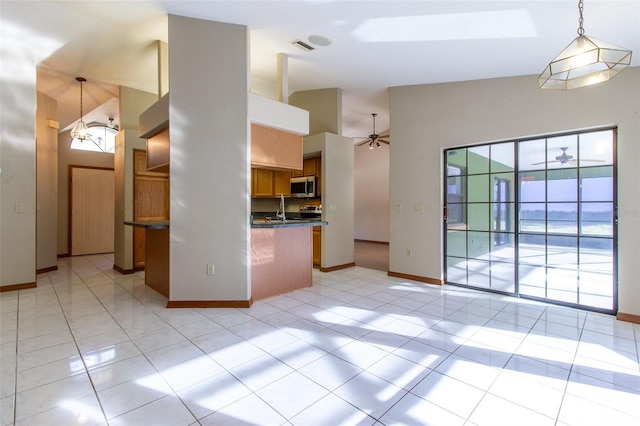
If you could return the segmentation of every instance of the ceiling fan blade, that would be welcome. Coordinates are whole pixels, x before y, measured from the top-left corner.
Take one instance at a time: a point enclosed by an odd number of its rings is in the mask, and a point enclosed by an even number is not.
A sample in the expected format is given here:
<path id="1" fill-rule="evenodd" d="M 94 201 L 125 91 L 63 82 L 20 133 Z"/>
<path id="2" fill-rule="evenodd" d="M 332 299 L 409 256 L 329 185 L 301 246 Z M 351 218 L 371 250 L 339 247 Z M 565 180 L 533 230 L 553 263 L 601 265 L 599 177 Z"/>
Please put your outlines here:
<path id="1" fill-rule="evenodd" d="M 363 141 L 356 144 L 356 146 L 361 146 L 365 144 L 367 144 L 373 142 L 371 139 L 367 139 Z"/>
<path id="2" fill-rule="evenodd" d="M 533 163 L 530 164 L 533 165 L 539 165 L 549 163 L 558 163 L 562 161 L 556 160 L 551 160 L 549 161 L 545 161 Z"/>
<path id="3" fill-rule="evenodd" d="M 378 142 L 384 143 L 388 145 L 390 144 L 390 142 L 386 140 L 381 139 L 377 139 Z"/>

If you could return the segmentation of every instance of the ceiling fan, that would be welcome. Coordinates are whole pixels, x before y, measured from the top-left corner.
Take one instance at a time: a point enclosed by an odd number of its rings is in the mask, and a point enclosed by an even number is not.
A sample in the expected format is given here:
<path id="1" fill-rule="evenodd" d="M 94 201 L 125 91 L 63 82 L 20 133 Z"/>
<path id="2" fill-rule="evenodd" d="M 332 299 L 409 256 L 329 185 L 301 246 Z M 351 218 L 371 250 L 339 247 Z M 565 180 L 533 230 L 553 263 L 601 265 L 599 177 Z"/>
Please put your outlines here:
<path id="1" fill-rule="evenodd" d="M 376 134 L 375 127 L 375 119 L 378 113 L 372 113 L 373 121 L 373 129 L 372 133 L 368 137 L 358 138 L 355 139 L 365 139 L 355 145 L 360 146 L 367 144 L 369 145 L 369 149 L 373 149 L 375 147 L 380 148 L 382 143 L 389 145 L 389 141 L 381 138 L 388 138 L 390 135 L 387 133 L 383 135 Z"/>
<path id="2" fill-rule="evenodd" d="M 572 165 L 576 165 L 578 161 L 574 159 L 573 155 L 569 155 L 566 151 L 567 151 L 568 147 L 560 147 L 561 151 L 562 151 L 561 155 L 555 156 L 555 160 L 549 161 L 544 161 L 531 164 L 534 165 L 538 165 L 548 163 L 559 163 L 562 165 L 568 163 Z M 582 162 L 604 162 L 604 160 L 592 159 L 581 159 Z"/>

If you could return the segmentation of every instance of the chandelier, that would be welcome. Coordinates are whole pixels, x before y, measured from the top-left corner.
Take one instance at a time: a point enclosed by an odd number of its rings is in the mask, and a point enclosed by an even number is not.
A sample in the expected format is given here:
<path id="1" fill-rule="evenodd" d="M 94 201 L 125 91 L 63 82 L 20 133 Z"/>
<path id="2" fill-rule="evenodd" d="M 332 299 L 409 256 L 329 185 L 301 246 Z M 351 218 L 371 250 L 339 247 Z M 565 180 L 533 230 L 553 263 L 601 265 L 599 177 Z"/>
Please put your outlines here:
<path id="1" fill-rule="evenodd" d="M 538 79 L 540 88 L 545 89 L 553 89 L 568 90 L 595 84 L 609 80 L 630 65 L 632 53 L 630 50 L 584 35 L 583 20 L 583 1 L 579 0 L 578 6 L 579 10 L 579 22 L 578 35 L 559 55 L 554 58 L 540 75 Z"/>

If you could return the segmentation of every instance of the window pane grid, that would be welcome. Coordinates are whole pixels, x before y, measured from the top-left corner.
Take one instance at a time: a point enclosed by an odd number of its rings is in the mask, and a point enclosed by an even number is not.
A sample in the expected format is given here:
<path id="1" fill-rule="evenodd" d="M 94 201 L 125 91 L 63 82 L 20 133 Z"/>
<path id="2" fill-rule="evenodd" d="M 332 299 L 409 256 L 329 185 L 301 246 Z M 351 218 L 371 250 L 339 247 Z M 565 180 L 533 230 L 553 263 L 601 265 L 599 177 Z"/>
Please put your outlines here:
<path id="1" fill-rule="evenodd" d="M 464 151 L 465 167 L 456 176 L 464 190 L 456 202 L 446 202 L 449 218 L 452 210 L 465 213 L 464 229 L 468 229 L 462 249 L 462 240 L 447 231 L 447 264 L 446 277 L 448 282 L 536 298 L 608 312 L 616 310 L 614 242 L 615 230 L 615 210 L 614 157 L 615 129 L 602 130 L 504 143 L 498 143 L 468 148 Z M 447 222 L 447 230 L 459 229 L 460 224 Z"/>

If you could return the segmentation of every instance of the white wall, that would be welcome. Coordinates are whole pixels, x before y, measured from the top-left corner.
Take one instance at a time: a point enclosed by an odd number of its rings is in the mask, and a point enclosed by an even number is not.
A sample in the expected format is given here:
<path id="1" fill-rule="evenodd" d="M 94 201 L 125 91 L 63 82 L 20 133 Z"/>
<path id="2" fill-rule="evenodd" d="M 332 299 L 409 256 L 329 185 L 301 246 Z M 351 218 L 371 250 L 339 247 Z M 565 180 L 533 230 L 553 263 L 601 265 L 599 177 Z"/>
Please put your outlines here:
<path id="1" fill-rule="evenodd" d="M 314 135 L 306 136 L 304 140 L 304 153 L 307 154 L 320 152 L 322 159 L 322 219 L 328 221 L 328 225 L 322 228 L 321 247 L 321 268 L 329 268 L 346 265 L 354 262 L 354 174 L 353 170 L 354 158 L 353 143 L 352 139 L 329 133 L 322 133 Z"/>
<path id="2" fill-rule="evenodd" d="M 0 286 L 36 283 L 36 197 L 35 193 L 36 161 L 36 146 L 34 120 L 36 108 L 36 60 L 34 52 L 25 46 L 11 43 L 8 37 L 0 43 L 0 120 Z M 21 203 L 24 212 L 16 212 L 16 203 Z"/>
<path id="3" fill-rule="evenodd" d="M 247 99 L 248 95 L 249 40 L 247 27 L 169 15 L 170 154 L 170 301 L 246 301 L 250 298 L 249 203 L 250 149 Z M 207 275 L 207 263 L 214 263 L 215 275 Z"/>
<path id="4" fill-rule="evenodd" d="M 640 240 L 640 146 L 640 68 L 636 67 L 625 71 L 609 82 L 567 92 L 539 90 L 536 75 L 465 82 L 390 88 L 391 124 L 394 145 L 390 153 L 390 271 L 438 279 L 443 278 L 442 245 L 443 241 L 442 204 L 443 148 L 609 125 L 618 125 L 618 205 L 620 210 L 618 252 L 619 312 L 640 316 L 640 286 L 636 283 L 640 272 L 638 244 Z M 425 203 L 425 213 L 415 212 L 414 204 Z M 413 257 L 406 256 L 405 248 L 413 249 Z M 396 210 L 399 205 L 404 206 L 401 213 Z"/>
<path id="5" fill-rule="evenodd" d="M 114 265 L 121 270 L 129 271 L 133 269 L 133 228 L 122 223 L 126 220 L 133 220 L 134 201 L 133 162 L 133 149 L 146 150 L 146 140 L 138 138 L 139 116 L 158 99 L 157 95 L 122 86 L 119 89 L 119 106 L 120 130 L 117 136 L 114 157 L 115 198 L 114 227 Z"/>
<path id="6" fill-rule="evenodd" d="M 355 216 L 355 239 L 382 242 L 389 242 L 389 145 L 382 144 L 380 148 L 369 149 L 367 144 L 354 147 L 354 168 L 355 202 L 354 206 Z"/>
<path id="7" fill-rule="evenodd" d="M 37 238 L 36 267 L 38 271 L 57 268 L 57 235 L 58 171 L 58 160 L 57 156 L 58 144 L 58 130 L 47 125 L 48 120 L 57 121 L 57 101 L 38 91 L 37 96 L 36 127 L 36 183 L 37 187 L 36 194 L 36 232 Z"/>

